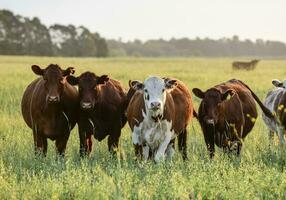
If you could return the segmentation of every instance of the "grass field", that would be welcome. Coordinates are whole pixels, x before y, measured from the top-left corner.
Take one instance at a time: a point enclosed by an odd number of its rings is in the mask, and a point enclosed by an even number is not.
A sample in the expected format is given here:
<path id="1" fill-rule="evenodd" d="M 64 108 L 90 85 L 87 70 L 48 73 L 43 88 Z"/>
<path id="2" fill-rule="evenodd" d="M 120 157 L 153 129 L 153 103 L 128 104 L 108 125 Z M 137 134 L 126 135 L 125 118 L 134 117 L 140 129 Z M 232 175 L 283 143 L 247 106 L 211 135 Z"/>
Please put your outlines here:
<path id="1" fill-rule="evenodd" d="M 44 67 L 51 63 L 57 63 L 64 67 L 71 66 L 76 67 L 76 76 L 88 69 L 100 75 L 107 74 L 116 79 L 120 80 L 127 89 L 129 79 L 136 79 L 143 80 L 149 75 L 171 76 L 180 79 L 187 84 L 189 88 L 198 87 L 204 90 L 214 85 L 232 78 L 237 78 L 245 81 L 263 100 L 268 90 L 272 88 L 271 82 L 273 78 L 283 79 L 286 75 L 286 60 L 263 60 L 254 71 L 231 71 L 231 59 L 209 59 L 203 58 L 183 59 L 110 59 L 72 58 L 20 57 L 0 57 L 0 199 L 190 199 L 286 199 L 286 149 L 277 145 L 269 146 L 267 129 L 263 123 L 260 115 L 254 128 L 245 141 L 241 158 L 227 156 L 217 149 L 214 160 L 209 160 L 201 131 L 197 121 L 193 120 L 189 126 L 188 149 L 189 161 L 184 162 L 177 151 L 172 161 L 157 165 L 152 162 L 135 162 L 131 138 L 131 132 L 127 124 L 123 130 L 120 142 L 121 150 L 124 154 L 124 159 L 117 159 L 110 156 L 107 150 L 107 141 L 94 143 L 94 149 L 90 157 L 85 159 L 79 159 L 79 141 L 76 127 L 73 131 L 67 145 L 66 156 L 64 160 L 57 159 L 53 142 L 49 141 L 48 146 L 48 155 L 44 158 L 34 157 L 32 133 L 23 121 L 20 109 L 21 97 L 26 86 L 36 77 L 30 69 L 31 64 L 37 64 Z M 199 101 L 195 98 L 195 105 L 197 110 Z"/>

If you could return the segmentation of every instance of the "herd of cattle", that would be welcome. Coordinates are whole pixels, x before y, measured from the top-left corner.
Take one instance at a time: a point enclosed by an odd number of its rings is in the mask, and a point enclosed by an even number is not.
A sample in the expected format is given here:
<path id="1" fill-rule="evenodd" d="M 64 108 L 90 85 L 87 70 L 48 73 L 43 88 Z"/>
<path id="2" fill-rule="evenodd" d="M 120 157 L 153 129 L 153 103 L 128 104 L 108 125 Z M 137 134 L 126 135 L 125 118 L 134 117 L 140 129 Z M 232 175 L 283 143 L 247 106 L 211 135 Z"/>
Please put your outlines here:
<path id="1" fill-rule="evenodd" d="M 188 158 L 187 153 L 187 127 L 193 117 L 199 121 L 211 159 L 215 152 L 215 144 L 226 152 L 234 152 L 239 155 L 245 138 L 254 126 L 257 116 L 256 101 L 263 112 L 263 119 L 268 127 L 270 138 L 276 132 L 281 144 L 285 143 L 284 137 L 286 121 L 285 115 L 286 111 L 286 80 L 282 83 L 277 80 L 272 81 L 275 89 L 269 92 L 264 105 L 246 83 L 239 80 L 233 79 L 212 87 L 205 91 L 195 88 L 191 92 L 202 100 L 197 113 L 194 108 L 190 91 L 184 83 L 177 79 L 166 77 L 162 78 L 154 76 L 147 78 L 144 82 L 136 81 L 129 81 L 129 90 L 126 92 L 120 83 L 106 75 L 98 76 L 91 72 L 86 72 L 77 77 L 72 75 L 76 71 L 71 67 L 64 70 L 54 63 L 43 69 L 36 65 L 32 65 L 32 71 L 39 77 L 30 84 L 25 91 L 22 100 L 22 114 L 27 125 L 32 129 L 36 153 L 47 154 L 47 139 L 55 140 L 56 149 L 60 155 L 64 155 L 67 143 L 71 130 L 78 124 L 81 156 L 88 155 L 92 150 L 92 134 L 99 142 L 108 136 L 108 147 L 110 152 L 115 153 L 118 148 L 121 131 L 127 121 L 132 131 L 132 140 L 137 158 L 146 159 L 152 159 L 156 162 L 162 161 L 166 158 L 171 159 L 175 151 L 175 139 L 178 139 L 178 148 L 184 160 Z M 78 91 L 75 86 L 78 85 Z"/>

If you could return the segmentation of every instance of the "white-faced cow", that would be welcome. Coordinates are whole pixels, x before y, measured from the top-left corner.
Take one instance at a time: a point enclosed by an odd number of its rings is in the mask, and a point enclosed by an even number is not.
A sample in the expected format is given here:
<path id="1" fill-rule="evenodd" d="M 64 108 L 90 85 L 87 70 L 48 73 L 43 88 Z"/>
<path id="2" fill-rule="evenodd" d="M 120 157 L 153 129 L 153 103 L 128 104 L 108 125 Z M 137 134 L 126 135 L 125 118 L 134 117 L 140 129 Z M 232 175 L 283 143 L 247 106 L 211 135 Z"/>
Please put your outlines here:
<path id="1" fill-rule="evenodd" d="M 71 131 L 75 125 L 77 120 L 78 98 L 78 93 L 75 87 L 71 86 L 66 80 L 66 76 L 67 76 L 74 72 L 73 68 L 67 68 L 66 70 L 62 70 L 58 65 L 50 64 L 47 68 L 43 69 L 36 65 L 32 65 L 33 72 L 41 77 L 32 82 L 25 91 L 22 100 L 22 115 L 27 125 L 33 130 L 33 134 L 35 147 L 35 151 L 43 153 L 45 155 L 47 151 L 47 139 L 56 140 L 56 146 L 59 154 L 64 155 L 68 139 Z"/>
<path id="2" fill-rule="evenodd" d="M 68 76 L 67 80 L 70 84 L 79 86 L 80 106 L 78 126 L 79 124 L 80 148 L 80 152 L 81 156 L 91 153 L 92 147 L 92 141 L 91 137 L 92 135 L 99 141 L 103 140 L 108 135 L 108 147 L 110 152 L 115 153 L 117 150 L 122 127 L 125 125 L 127 120 L 125 114 L 127 103 L 126 93 L 121 84 L 117 81 L 108 77 L 107 75 L 98 76 L 92 72 L 85 72 L 78 77 Z"/>
<path id="3" fill-rule="evenodd" d="M 178 141 L 179 149 L 182 153 L 184 159 L 187 159 L 187 151 L 186 147 L 187 137 L 187 126 L 193 115 L 193 107 L 191 94 L 185 85 L 180 81 L 175 79 L 154 77 L 155 76 L 147 78 L 143 83 L 136 81 L 129 81 L 130 88 L 129 93 L 135 93 L 128 97 L 132 96 L 127 109 L 127 118 L 129 125 L 132 130 L 132 139 L 135 149 L 135 153 L 137 157 L 143 157 L 145 159 L 154 158 L 155 162 L 164 161 L 166 154 L 169 159 L 174 155 L 174 144 L 176 136 L 178 136 Z"/>
<path id="4" fill-rule="evenodd" d="M 269 130 L 269 140 L 272 141 L 275 132 L 278 136 L 280 143 L 280 144 L 284 145 L 285 141 L 284 136 L 286 132 L 286 81 L 285 79 L 282 83 L 278 80 L 273 80 L 272 83 L 275 87 L 276 88 L 269 92 L 268 93 L 264 102 L 264 104 L 270 111 L 276 115 L 275 119 L 267 117 L 264 113 L 263 115 L 263 119 Z"/>

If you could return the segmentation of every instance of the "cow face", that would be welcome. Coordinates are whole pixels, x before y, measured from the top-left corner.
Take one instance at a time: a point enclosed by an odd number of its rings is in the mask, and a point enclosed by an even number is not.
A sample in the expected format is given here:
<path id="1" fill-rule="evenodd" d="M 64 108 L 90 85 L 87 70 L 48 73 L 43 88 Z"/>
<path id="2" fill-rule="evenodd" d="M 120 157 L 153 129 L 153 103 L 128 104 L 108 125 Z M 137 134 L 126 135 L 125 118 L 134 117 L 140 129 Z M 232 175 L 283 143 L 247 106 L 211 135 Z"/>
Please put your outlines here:
<path id="1" fill-rule="evenodd" d="M 47 68 L 43 69 L 36 65 L 32 65 L 32 71 L 36 74 L 42 76 L 44 81 L 45 81 L 44 85 L 45 87 L 46 99 L 47 103 L 58 103 L 60 100 L 62 92 L 63 92 L 65 80 L 65 76 L 69 75 L 74 73 L 74 68 L 70 67 L 65 70 L 62 70 L 58 65 L 54 64 L 50 64 Z"/>
<path id="2" fill-rule="evenodd" d="M 202 99 L 199 110 L 199 118 L 209 125 L 214 125 L 218 122 L 218 118 L 220 113 L 220 109 L 222 104 L 222 102 L 226 100 L 229 94 L 232 95 L 233 91 L 232 90 L 228 90 L 223 93 L 217 89 L 213 88 L 210 89 L 205 92 L 204 92 L 197 88 L 194 88 L 192 91 L 196 96 Z"/>
<path id="3" fill-rule="evenodd" d="M 167 91 L 171 89 L 176 86 L 176 80 L 167 79 L 163 79 L 158 77 L 149 77 L 143 82 L 145 83 L 141 83 L 138 81 L 132 81 L 130 82 L 130 86 L 134 89 L 143 91 L 144 100 L 145 104 L 146 111 L 148 116 L 151 117 L 156 118 L 163 115 L 164 106 L 166 101 L 166 97 Z"/>
<path id="4" fill-rule="evenodd" d="M 70 76 L 67 77 L 67 81 L 72 85 L 78 85 L 79 89 L 80 101 L 80 105 L 82 110 L 91 110 L 95 105 L 98 99 L 98 85 L 105 84 L 109 79 L 110 78 L 106 75 L 98 76 L 91 72 L 85 72 L 78 77 Z"/>
<path id="5" fill-rule="evenodd" d="M 282 88 L 286 88 L 286 80 L 285 80 L 282 82 L 278 81 L 280 80 L 275 79 L 271 81 L 273 82 L 272 83 L 275 87 Z"/>

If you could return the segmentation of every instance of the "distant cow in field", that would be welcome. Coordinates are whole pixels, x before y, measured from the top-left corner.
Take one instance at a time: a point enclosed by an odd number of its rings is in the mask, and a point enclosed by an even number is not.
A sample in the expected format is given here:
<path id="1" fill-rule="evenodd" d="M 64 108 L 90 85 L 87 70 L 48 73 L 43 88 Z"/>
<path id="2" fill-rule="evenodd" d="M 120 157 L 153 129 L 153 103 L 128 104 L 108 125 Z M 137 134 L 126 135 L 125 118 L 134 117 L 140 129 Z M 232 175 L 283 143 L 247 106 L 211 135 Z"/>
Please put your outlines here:
<path id="1" fill-rule="evenodd" d="M 22 100 L 22 114 L 26 123 L 33 131 L 33 135 L 36 152 L 40 152 L 46 155 L 47 149 L 47 138 L 55 141 L 58 154 L 64 155 L 68 139 L 71 131 L 75 125 L 77 120 L 78 97 L 78 93 L 75 87 L 66 82 L 66 77 L 74 72 L 73 68 L 67 68 L 66 70 L 62 70 L 57 64 L 50 64 L 47 68 L 43 69 L 36 65 L 32 65 L 33 72 L 41 77 L 33 81 L 27 88 L 24 93 Z"/>
<path id="2" fill-rule="evenodd" d="M 275 119 L 269 118 L 267 115 L 263 114 L 263 119 L 269 130 L 269 138 L 271 142 L 273 139 L 274 133 L 277 133 L 280 143 L 280 144 L 284 145 L 285 141 L 284 137 L 286 133 L 286 81 L 285 79 L 282 83 L 278 80 L 273 80 L 272 83 L 275 87 L 276 88 L 269 92 L 268 93 L 264 102 L 264 105 L 273 113 L 275 113 L 276 117 Z"/>
<path id="3" fill-rule="evenodd" d="M 232 63 L 232 66 L 234 70 L 244 69 L 247 70 L 254 70 L 259 61 L 260 60 L 256 60 L 256 59 L 249 62 L 246 62 L 236 61 Z"/>
<path id="4" fill-rule="evenodd" d="M 77 77 L 71 76 L 67 77 L 68 82 L 73 85 L 78 85 L 79 89 L 80 103 L 79 119 L 78 123 L 79 127 L 80 147 L 80 152 L 81 156 L 91 153 L 92 147 L 92 141 L 91 136 L 93 135 L 99 141 L 103 140 L 108 135 L 108 145 L 109 151 L 115 153 L 118 145 L 122 127 L 126 124 L 127 119 L 125 115 L 125 111 L 127 107 L 127 101 L 126 93 L 119 82 L 110 78 L 106 75 L 98 76 L 91 72 L 86 72 Z"/>
<path id="5" fill-rule="evenodd" d="M 271 118 L 273 118 L 273 116 L 269 110 L 264 106 L 255 94 L 246 84 L 239 80 L 233 79 L 213 87 L 204 92 L 197 88 L 193 88 L 193 93 L 202 100 L 200 106 L 199 105 L 198 117 L 204 136 L 205 142 L 211 158 L 214 156 L 215 150 L 215 145 L 229 151 L 236 150 L 239 156 L 243 140 L 252 129 L 255 123 L 257 116 L 257 111 L 255 101 L 258 103 L 264 113 Z"/>
<path id="6" fill-rule="evenodd" d="M 153 77 L 149 77 L 142 83 L 138 81 L 129 81 L 130 89 L 128 93 L 128 97 L 130 100 L 127 110 L 127 117 L 129 125 L 132 130 L 132 139 L 135 149 L 135 153 L 137 157 L 143 157 L 145 159 L 153 158 L 156 162 L 164 161 L 166 155 L 171 159 L 174 153 L 174 145 L 176 136 L 178 136 L 178 143 L 179 149 L 183 155 L 183 159 L 187 159 L 187 126 L 192 117 L 193 109 L 192 97 L 187 87 L 180 81 L 176 79 Z"/>

